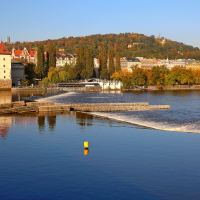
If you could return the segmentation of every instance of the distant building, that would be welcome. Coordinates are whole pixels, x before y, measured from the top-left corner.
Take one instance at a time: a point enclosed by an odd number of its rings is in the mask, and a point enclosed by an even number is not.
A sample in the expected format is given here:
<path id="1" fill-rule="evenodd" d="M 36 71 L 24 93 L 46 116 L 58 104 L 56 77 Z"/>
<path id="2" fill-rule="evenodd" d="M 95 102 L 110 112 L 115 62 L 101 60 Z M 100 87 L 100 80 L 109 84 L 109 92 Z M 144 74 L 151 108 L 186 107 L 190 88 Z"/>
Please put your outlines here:
<path id="1" fill-rule="evenodd" d="M 157 63 L 156 58 L 151 59 L 147 59 L 142 57 L 135 57 L 141 61 L 141 68 L 144 69 L 152 69 L 153 66 L 156 65 L 156 61 Z"/>
<path id="2" fill-rule="evenodd" d="M 9 51 L 7 49 L 2 41 L 1 40 L 0 47 L 0 90 L 11 90 L 12 83 L 11 78 L 11 59 L 10 55 L 11 55 Z"/>
<path id="3" fill-rule="evenodd" d="M 128 72 L 132 72 L 133 71 L 133 67 L 137 67 L 141 68 L 141 63 L 139 59 L 135 58 L 126 58 L 127 62 L 127 70 Z"/>
<path id="4" fill-rule="evenodd" d="M 29 62 L 35 63 L 37 66 L 37 51 L 30 51 L 26 49 L 26 47 L 22 50 L 16 50 L 13 48 L 11 53 L 11 57 L 12 59 L 16 59 L 20 60 L 23 59 Z"/>
<path id="5" fill-rule="evenodd" d="M 10 43 L 10 38 L 11 37 L 7 36 L 7 43 Z"/>
<path id="6" fill-rule="evenodd" d="M 128 70 L 127 67 L 127 61 L 125 57 L 121 58 L 120 57 L 120 61 L 121 71 L 124 72 Z"/>
<path id="7" fill-rule="evenodd" d="M 200 61 L 192 60 L 186 60 L 185 65 L 186 69 L 189 69 L 200 70 Z"/>
<path id="8" fill-rule="evenodd" d="M 94 68 L 95 76 L 98 78 L 100 78 L 100 60 L 96 58 L 94 58 Z"/>
<path id="9" fill-rule="evenodd" d="M 15 60 L 11 60 L 11 66 L 12 82 L 12 86 L 16 86 L 20 85 L 20 81 L 23 79 L 25 79 L 25 66 L 20 62 Z"/>
<path id="10" fill-rule="evenodd" d="M 57 54 L 56 57 L 56 66 L 57 68 L 62 67 L 62 68 L 64 67 L 66 63 L 70 65 L 70 64 L 75 65 L 76 63 L 76 54 L 66 54 L 68 55 L 64 54 Z"/>
<path id="11" fill-rule="evenodd" d="M 173 60 L 169 60 L 168 58 L 165 60 L 157 60 L 157 64 L 156 62 L 155 66 L 163 66 L 163 65 L 167 67 L 168 69 L 172 69 L 173 67 L 178 66 L 185 67 L 185 60 L 181 59 Z"/>

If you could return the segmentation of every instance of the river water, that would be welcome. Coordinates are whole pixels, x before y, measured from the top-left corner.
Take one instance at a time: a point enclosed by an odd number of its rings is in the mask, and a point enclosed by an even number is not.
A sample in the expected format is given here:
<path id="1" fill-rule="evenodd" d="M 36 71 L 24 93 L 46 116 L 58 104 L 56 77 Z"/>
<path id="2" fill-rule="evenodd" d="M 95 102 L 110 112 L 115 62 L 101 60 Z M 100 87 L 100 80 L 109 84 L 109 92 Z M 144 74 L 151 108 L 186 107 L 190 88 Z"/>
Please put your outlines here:
<path id="1" fill-rule="evenodd" d="M 63 114 L 41 115 L 43 114 L 8 116 L 0 116 L 0 134 L 1 138 L 0 153 L 1 160 L 0 171 L 0 199 L 170 199 L 200 199 L 199 187 L 200 183 L 200 133 L 200 126 L 199 91 L 158 91 L 156 92 L 112 93 L 69 93 L 48 97 L 40 97 L 36 95 L 38 101 L 52 101 L 59 103 L 136 102 L 148 102 L 152 105 L 165 104 L 172 106 L 170 110 L 103 113 L 92 113 L 102 116 L 98 117 L 78 112 L 71 112 Z M 83 141 L 89 141 L 89 150 L 84 150 Z M 36 99 L 35 95 L 31 95 L 27 100 Z M 112 117 L 116 120 L 108 120 Z"/>

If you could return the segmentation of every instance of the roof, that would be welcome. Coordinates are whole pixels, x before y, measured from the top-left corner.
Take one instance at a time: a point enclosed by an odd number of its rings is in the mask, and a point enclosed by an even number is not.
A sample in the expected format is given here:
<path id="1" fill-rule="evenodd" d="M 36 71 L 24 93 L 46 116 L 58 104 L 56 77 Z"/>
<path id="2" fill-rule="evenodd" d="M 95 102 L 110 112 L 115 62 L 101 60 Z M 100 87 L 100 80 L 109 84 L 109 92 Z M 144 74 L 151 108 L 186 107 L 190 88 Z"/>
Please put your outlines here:
<path id="1" fill-rule="evenodd" d="M 7 49 L 2 41 L 1 40 L 0 47 L 0 54 L 11 55 L 11 54 Z"/>
<path id="2" fill-rule="evenodd" d="M 136 58 L 127 58 L 125 59 L 129 62 L 140 62 L 140 60 Z"/>

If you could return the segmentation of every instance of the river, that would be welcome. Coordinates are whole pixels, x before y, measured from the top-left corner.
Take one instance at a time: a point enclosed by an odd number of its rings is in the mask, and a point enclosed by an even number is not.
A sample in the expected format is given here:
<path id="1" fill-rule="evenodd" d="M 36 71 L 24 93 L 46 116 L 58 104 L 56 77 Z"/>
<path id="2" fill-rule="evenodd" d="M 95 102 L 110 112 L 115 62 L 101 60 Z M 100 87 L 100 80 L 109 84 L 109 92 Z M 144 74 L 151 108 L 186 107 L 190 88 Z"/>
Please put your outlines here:
<path id="1" fill-rule="evenodd" d="M 200 199 L 199 187 L 200 183 L 200 140 L 199 127 L 200 117 L 199 101 L 200 91 L 157 91 L 155 92 L 114 93 L 62 93 L 61 95 L 49 96 L 31 95 L 20 98 L 28 100 L 51 101 L 59 103 L 137 102 L 148 102 L 152 105 L 167 104 L 171 106 L 170 110 L 104 113 L 92 113 L 102 117 L 96 117 L 92 115 L 78 112 L 71 112 L 60 115 L 36 115 L 0 116 L 0 134 L 1 138 L 0 155 L 2 161 L 0 167 L 0 199 L 167 199 Z M 83 145 L 84 141 L 89 141 L 89 151 L 84 150 Z M 113 117 L 115 120 L 108 119 Z"/>

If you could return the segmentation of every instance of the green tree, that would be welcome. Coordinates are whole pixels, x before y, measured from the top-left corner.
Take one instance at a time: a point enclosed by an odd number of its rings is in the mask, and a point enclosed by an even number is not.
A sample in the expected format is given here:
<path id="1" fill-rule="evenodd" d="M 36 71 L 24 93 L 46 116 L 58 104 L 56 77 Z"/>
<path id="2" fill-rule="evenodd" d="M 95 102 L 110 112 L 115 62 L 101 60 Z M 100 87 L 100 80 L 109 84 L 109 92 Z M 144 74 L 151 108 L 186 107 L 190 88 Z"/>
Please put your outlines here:
<path id="1" fill-rule="evenodd" d="M 77 73 L 77 78 L 78 78 L 80 79 L 82 71 L 86 68 L 86 49 L 84 45 L 81 46 L 81 47 L 77 49 L 76 54 L 76 66 L 75 66 Z"/>
<path id="2" fill-rule="evenodd" d="M 41 79 L 43 78 L 44 70 L 44 49 L 42 44 L 40 44 L 38 45 L 37 56 L 37 68 L 38 74 Z"/>
<path id="3" fill-rule="evenodd" d="M 120 71 L 121 70 L 120 59 L 120 54 L 121 53 L 117 52 L 116 57 L 116 72 Z"/>
<path id="4" fill-rule="evenodd" d="M 111 77 L 115 72 L 114 61 L 114 51 L 112 46 L 109 50 L 109 54 L 108 52 L 109 56 L 109 73 Z"/>
<path id="5" fill-rule="evenodd" d="M 103 48 L 99 56 L 100 60 L 100 77 L 103 79 L 109 79 L 109 76 L 107 66 L 107 55 L 106 50 L 107 49 Z"/>
<path id="6" fill-rule="evenodd" d="M 49 69 L 51 67 L 55 68 L 56 66 L 56 51 L 55 47 L 53 43 L 51 43 L 49 47 Z"/>
<path id="7" fill-rule="evenodd" d="M 94 52 L 92 47 L 90 47 L 87 49 L 86 58 L 86 71 L 85 69 L 86 73 L 86 77 L 87 79 L 92 77 L 94 72 Z"/>

